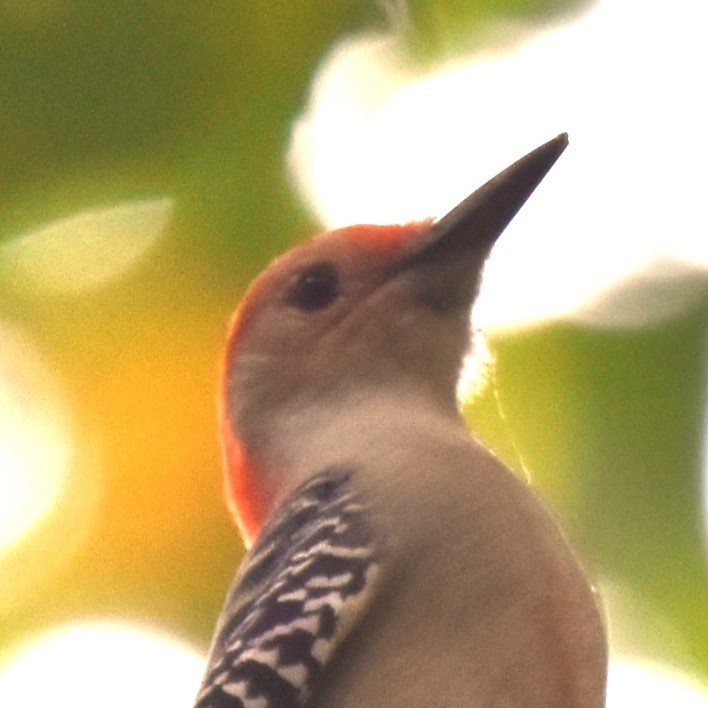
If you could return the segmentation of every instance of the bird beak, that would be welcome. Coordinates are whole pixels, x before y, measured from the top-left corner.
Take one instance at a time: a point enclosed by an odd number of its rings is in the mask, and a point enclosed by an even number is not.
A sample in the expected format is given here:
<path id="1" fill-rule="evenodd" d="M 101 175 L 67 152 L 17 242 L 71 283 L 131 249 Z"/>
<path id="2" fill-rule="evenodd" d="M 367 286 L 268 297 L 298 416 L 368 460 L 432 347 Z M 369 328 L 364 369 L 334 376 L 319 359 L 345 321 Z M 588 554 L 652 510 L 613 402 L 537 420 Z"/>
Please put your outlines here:
<path id="1" fill-rule="evenodd" d="M 568 144 L 568 134 L 562 133 L 520 159 L 495 176 L 465 199 L 440 220 L 435 222 L 416 239 L 406 261 L 406 267 L 418 272 L 427 271 L 430 277 L 419 279 L 419 285 L 426 281 L 424 297 L 432 305 L 443 307 L 457 303 L 469 305 L 476 294 L 480 271 L 494 243 L 552 167 Z M 466 295 L 460 302 L 460 280 L 467 283 Z M 448 278 L 457 283 L 457 287 L 450 284 Z"/>

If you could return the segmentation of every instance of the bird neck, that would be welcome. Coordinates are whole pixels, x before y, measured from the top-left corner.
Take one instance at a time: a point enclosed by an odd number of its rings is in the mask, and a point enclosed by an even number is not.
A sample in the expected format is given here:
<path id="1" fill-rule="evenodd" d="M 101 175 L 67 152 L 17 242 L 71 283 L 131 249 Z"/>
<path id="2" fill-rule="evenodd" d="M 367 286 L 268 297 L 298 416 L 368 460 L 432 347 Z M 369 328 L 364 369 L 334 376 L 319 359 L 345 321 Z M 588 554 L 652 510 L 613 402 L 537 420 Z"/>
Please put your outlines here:
<path id="1" fill-rule="evenodd" d="M 420 391 L 408 391 L 394 388 L 364 387 L 314 401 L 289 401 L 266 420 L 250 423 L 246 436 L 239 438 L 226 424 L 223 433 L 228 499 L 247 546 L 256 538 L 265 519 L 297 486 L 313 475 L 333 466 L 355 469 L 370 468 L 375 462 L 376 456 L 397 454 L 403 439 L 439 426 L 465 428 L 453 397 L 432 396 Z"/>

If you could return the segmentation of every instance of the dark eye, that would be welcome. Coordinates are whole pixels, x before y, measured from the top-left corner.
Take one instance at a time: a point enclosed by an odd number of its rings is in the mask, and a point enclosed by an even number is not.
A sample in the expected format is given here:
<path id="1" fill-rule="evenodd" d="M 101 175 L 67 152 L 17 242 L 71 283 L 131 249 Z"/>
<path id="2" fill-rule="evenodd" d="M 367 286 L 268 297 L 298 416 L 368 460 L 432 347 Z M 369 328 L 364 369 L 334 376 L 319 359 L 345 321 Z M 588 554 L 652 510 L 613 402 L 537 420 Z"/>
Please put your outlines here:
<path id="1" fill-rule="evenodd" d="M 304 311 L 315 311 L 325 308 L 335 300 L 339 293 L 339 279 L 337 271 L 331 263 L 321 262 L 310 266 L 301 273 L 288 295 L 288 303 Z"/>

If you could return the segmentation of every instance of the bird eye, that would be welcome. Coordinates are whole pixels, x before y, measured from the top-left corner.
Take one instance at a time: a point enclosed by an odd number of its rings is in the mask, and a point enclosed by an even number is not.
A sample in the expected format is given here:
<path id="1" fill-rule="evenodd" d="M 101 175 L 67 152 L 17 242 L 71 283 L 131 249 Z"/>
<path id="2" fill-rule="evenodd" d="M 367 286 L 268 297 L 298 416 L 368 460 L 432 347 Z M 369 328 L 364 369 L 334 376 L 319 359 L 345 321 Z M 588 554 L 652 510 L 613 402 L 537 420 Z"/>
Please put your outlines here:
<path id="1" fill-rule="evenodd" d="M 312 265 L 302 272 L 292 288 L 288 296 L 288 302 L 301 310 L 310 312 L 325 308 L 335 300 L 339 293 L 339 279 L 337 271 L 331 263 L 321 262 Z"/>

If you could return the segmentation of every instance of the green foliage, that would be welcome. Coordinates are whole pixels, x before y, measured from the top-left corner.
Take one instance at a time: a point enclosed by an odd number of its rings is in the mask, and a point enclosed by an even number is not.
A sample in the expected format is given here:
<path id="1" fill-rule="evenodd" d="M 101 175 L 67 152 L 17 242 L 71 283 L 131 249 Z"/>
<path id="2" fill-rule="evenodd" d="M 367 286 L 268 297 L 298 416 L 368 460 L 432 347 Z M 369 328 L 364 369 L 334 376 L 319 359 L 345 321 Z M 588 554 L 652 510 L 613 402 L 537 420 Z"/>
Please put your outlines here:
<path id="1" fill-rule="evenodd" d="M 412 0 L 408 3 L 398 3 L 407 5 L 407 21 L 403 24 L 410 45 L 415 55 L 429 60 L 450 57 L 469 52 L 472 45 L 484 47 L 486 40 L 492 37 L 496 42 L 514 39 L 510 34 L 510 26 L 527 31 L 531 26 L 540 29 L 550 22 L 565 18 L 588 7 L 593 0 L 451 0 L 445 3 L 434 0 Z"/>

